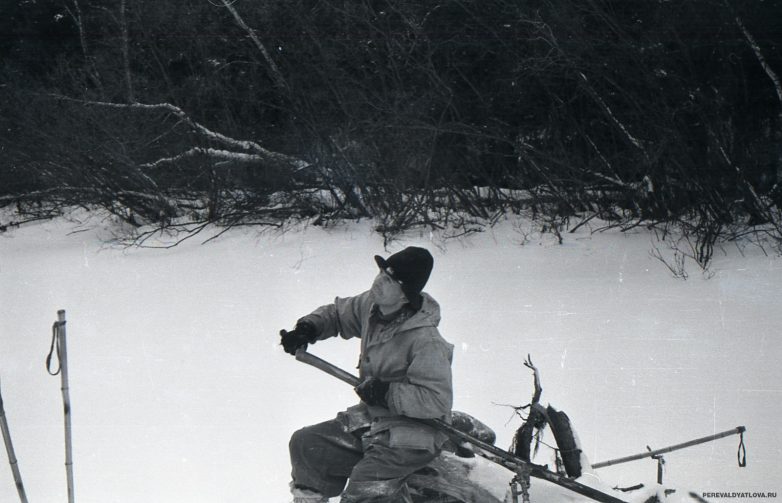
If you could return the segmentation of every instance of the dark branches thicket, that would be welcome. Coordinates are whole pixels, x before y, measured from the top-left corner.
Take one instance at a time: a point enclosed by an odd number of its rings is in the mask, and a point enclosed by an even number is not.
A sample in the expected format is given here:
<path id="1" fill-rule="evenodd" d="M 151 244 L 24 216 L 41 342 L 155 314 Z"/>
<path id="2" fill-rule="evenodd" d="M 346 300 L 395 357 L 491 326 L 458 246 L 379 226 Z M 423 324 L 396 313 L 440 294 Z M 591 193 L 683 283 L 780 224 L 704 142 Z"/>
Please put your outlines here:
<path id="1" fill-rule="evenodd" d="M 782 242 L 782 105 L 781 3 L 710 0 L 628 2 L 623 0 L 441 0 L 299 0 L 154 2 L 150 0 L 54 0 L 15 3 L 0 21 L 0 87 L 0 206 L 14 206 L 16 222 L 50 217 L 75 206 L 105 209 L 138 228 L 187 232 L 205 225 L 276 225 L 302 218 L 324 225 L 333 220 L 373 217 L 386 238 L 418 225 L 473 233 L 510 212 L 529 212 L 556 234 L 598 220 L 608 227 L 650 226 L 679 253 L 706 267 L 719 243 L 751 234 L 777 246 Z"/>

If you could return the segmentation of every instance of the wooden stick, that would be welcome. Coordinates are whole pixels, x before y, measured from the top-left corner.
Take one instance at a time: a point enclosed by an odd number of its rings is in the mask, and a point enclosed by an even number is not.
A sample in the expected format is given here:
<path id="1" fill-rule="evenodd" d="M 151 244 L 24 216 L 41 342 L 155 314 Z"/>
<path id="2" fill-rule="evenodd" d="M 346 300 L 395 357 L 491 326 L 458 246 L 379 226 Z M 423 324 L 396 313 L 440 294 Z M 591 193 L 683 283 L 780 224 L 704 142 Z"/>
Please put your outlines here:
<path id="1" fill-rule="evenodd" d="M 8 457 L 16 487 L 20 498 L 21 503 L 27 503 L 27 499 L 21 476 L 11 440 L 10 432 L 7 421 L 3 404 L 2 395 L 0 391 L 0 429 L 2 433 Z"/>
<path id="2" fill-rule="evenodd" d="M 321 370 L 346 383 L 355 387 L 359 385 L 361 381 L 358 377 L 343 370 L 310 353 L 305 350 L 300 349 L 296 351 L 295 357 L 299 361 L 308 364 Z"/>
<path id="3" fill-rule="evenodd" d="M 618 464 L 632 461 L 654 456 L 674 451 L 726 437 L 731 435 L 740 434 L 746 431 L 745 426 L 737 426 L 739 427 L 709 436 L 697 439 L 663 448 L 621 458 L 596 463 L 591 466 L 595 469 Z"/>
<path id="4" fill-rule="evenodd" d="M 58 315 L 57 328 L 61 370 L 61 388 L 63 400 L 64 414 L 65 446 L 65 462 L 67 482 L 68 503 L 74 503 L 74 483 L 73 470 L 72 447 L 71 408 L 70 402 L 68 375 L 65 317 L 65 310 L 59 310 Z"/>

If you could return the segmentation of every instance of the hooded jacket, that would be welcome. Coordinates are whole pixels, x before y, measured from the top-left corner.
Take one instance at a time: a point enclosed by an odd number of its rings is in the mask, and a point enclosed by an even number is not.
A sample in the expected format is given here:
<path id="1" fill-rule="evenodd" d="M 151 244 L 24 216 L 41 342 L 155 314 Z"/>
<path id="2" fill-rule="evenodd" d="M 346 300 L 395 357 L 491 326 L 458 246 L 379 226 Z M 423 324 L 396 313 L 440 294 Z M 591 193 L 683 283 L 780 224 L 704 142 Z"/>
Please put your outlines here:
<path id="1" fill-rule="evenodd" d="M 406 313 L 387 323 L 382 321 L 368 291 L 353 297 L 336 298 L 334 303 L 319 308 L 301 319 L 315 325 L 319 341 L 338 335 L 346 339 L 357 337 L 361 338 L 361 352 L 359 366 L 361 379 L 374 377 L 390 383 L 386 398 L 388 407 L 368 406 L 362 402 L 339 414 L 338 418 L 352 431 L 369 426 L 372 434 L 389 430 L 391 447 L 420 448 L 434 451 L 448 438 L 439 431 L 408 419 L 413 418 L 440 419 L 450 423 L 453 398 L 451 367 L 453 346 L 444 340 L 437 329 L 440 319 L 440 308 L 436 301 L 426 293 L 422 293 L 422 308 L 412 313 Z"/>

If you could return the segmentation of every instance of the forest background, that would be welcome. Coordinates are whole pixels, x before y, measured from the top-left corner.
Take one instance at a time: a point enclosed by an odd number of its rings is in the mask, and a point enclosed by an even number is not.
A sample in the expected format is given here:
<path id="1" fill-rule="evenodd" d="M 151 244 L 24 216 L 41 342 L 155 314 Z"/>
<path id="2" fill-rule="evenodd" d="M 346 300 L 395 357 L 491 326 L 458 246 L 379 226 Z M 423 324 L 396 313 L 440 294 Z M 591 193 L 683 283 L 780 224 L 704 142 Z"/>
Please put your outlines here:
<path id="1" fill-rule="evenodd" d="M 262 1 L 26 0 L 7 3 L 0 19 L 0 206 L 15 205 L 16 216 L 1 227 L 54 216 L 73 206 L 107 209 L 129 224 L 129 239 L 142 245 L 151 229 L 183 230 L 185 238 L 208 224 L 277 226 L 301 218 L 323 226 L 337 220 L 371 217 L 386 239 L 417 226 L 452 229 L 455 235 L 482 230 L 510 212 L 528 214 L 556 234 L 599 220 L 598 228 L 647 226 L 677 251 L 674 273 L 688 256 L 705 268 L 719 242 L 747 237 L 777 248 L 782 239 L 782 51 L 782 2 L 767 0 L 571 0 L 443 0 L 435 3 L 406 0 L 266 0 Z"/>

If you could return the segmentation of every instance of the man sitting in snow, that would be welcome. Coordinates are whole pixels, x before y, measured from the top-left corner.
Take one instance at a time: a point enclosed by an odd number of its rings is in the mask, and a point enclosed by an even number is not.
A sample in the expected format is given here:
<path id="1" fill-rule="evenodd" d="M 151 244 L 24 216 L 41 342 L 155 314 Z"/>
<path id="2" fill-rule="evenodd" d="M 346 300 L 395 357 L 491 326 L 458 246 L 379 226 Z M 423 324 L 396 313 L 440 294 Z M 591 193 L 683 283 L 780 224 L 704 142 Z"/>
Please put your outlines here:
<path id="1" fill-rule="evenodd" d="M 341 503 L 389 503 L 409 500 L 404 478 L 425 466 L 438 455 L 447 438 L 443 433 L 409 418 L 434 418 L 450 421 L 452 398 L 451 366 L 453 346 L 442 338 L 436 328 L 440 320 L 439 304 L 423 290 L 433 268 L 433 258 L 426 249 L 409 247 L 385 259 L 375 256 L 379 271 L 369 291 L 347 298 L 336 298 L 335 303 L 320 307 L 298 321 L 294 330 L 280 332 L 283 347 L 290 355 L 310 343 L 339 335 L 346 338 L 361 337 L 360 374 L 362 382 L 355 390 L 362 402 L 338 414 L 335 419 L 301 429 L 293 433 L 290 443 L 293 503 L 325 503 L 329 498 L 342 494 Z"/>

